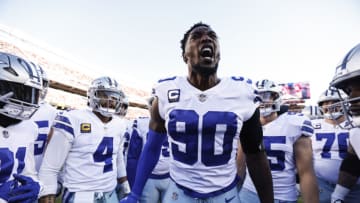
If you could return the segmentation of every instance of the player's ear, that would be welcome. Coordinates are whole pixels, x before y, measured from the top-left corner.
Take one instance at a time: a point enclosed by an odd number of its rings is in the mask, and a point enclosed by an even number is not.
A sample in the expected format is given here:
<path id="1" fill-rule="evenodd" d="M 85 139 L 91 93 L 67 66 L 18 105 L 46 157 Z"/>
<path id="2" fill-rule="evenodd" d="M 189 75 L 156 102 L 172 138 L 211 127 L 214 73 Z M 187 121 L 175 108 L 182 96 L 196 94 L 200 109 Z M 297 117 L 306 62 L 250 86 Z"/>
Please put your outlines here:
<path id="1" fill-rule="evenodd" d="M 185 54 L 186 53 L 182 54 L 182 55 L 183 60 L 186 64 L 188 60 Z"/>

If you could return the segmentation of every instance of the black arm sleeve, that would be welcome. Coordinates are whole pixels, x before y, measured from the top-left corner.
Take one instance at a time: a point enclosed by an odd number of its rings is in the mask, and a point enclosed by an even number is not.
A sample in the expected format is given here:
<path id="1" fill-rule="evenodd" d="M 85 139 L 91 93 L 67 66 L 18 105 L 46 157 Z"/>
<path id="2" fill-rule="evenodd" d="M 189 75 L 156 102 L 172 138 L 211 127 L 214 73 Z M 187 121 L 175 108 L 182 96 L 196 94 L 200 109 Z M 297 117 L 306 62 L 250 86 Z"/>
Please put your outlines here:
<path id="1" fill-rule="evenodd" d="M 347 153 L 347 155 L 343 160 L 340 167 L 340 170 L 348 173 L 356 177 L 360 177 L 360 160 L 356 155 L 351 153 Z"/>
<path id="2" fill-rule="evenodd" d="M 260 121 L 260 112 L 258 108 L 257 108 L 251 118 L 243 123 L 243 125 L 242 129 L 240 133 L 240 140 L 242 147 L 243 151 L 247 154 L 252 153 L 256 153 L 264 150 L 263 143 L 263 134 L 262 127 Z"/>

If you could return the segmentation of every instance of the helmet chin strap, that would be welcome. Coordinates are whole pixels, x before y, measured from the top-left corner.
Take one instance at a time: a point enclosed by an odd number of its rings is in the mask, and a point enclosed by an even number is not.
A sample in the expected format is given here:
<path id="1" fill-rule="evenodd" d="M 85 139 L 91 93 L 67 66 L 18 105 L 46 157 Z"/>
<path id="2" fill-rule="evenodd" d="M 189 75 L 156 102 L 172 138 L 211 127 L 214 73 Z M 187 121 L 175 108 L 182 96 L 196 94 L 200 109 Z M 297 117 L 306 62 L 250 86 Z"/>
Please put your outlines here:
<path id="1" fill-rule="evenodd" d="M 265 117 L 270 116 L 273 111 L 272 112 L 272 108 L 260 108 L 260 112 L 261 116 Z"/>
<path id="2" fill-rule="evenodd" d="M 98 112 L 103 116 L 108 118 L 112 118 L 112 113 L 101 111 Z"/>
<path id="3" fill-rule="evenodd" d="M 344 114 L 340 112 L 335 112 L 337 113 L 328 113 L 324 114 L 324 118 L 329 119 L 336 120 L 342 116 L 343 114 L 344 116 Z"/>

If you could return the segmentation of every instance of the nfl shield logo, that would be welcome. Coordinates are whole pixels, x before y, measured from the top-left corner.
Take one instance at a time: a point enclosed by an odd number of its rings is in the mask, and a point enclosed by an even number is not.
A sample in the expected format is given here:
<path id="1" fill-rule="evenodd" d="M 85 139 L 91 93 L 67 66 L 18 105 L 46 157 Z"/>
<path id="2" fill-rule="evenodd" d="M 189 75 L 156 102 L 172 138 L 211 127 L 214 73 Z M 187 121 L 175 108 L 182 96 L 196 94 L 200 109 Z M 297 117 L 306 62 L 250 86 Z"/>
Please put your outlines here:
<path id="1" fill-rule="evenodd" d="M 172 193 L 172 198 L 173 200 L 177 200 L 178 198 L 178 194 L 175 192 Z"/>
<path id="2" fill-rule="evenodd" d="M 199 94 L 201 95 L 198 95 L 198 98 L 200 102 L 203 102 L 207 100 L 207 95 L 203 94 Z"/>

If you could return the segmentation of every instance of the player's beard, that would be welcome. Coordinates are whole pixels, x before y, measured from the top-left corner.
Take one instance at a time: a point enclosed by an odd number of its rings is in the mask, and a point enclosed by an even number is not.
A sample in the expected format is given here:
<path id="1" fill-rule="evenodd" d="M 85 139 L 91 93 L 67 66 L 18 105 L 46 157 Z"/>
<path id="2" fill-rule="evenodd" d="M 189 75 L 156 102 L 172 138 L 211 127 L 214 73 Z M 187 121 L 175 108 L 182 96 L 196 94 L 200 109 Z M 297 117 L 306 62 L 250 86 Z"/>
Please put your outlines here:
<path id="1" fill-rule="evenodd" d="M 198 63 L 198 64 L 193 65 L 192 70 L 194 72 L 207 77 L 208 76 L 212 75 L 216 73 L 218 68 L 218 63 L 215 64 L 214 67 L 204 66 L 203 65 Z"/>

